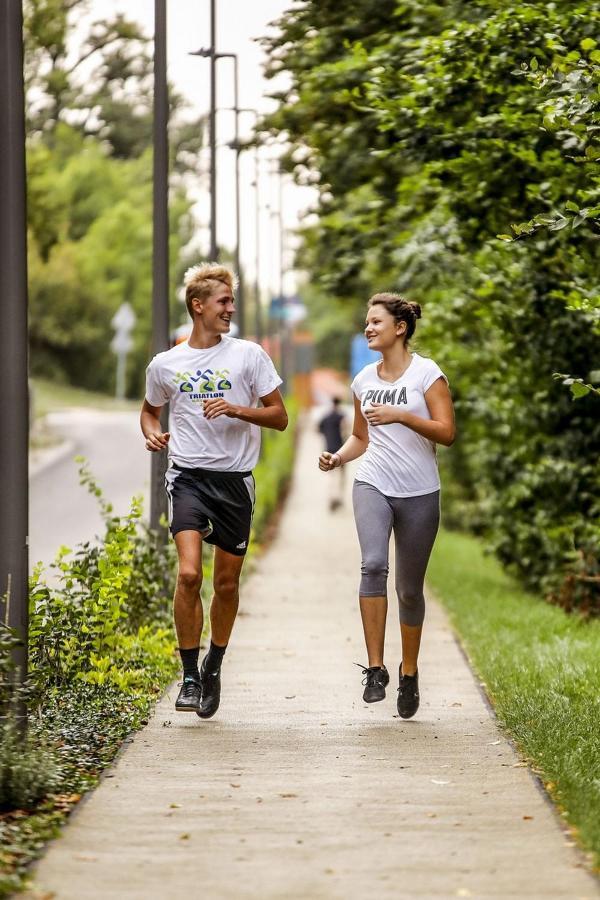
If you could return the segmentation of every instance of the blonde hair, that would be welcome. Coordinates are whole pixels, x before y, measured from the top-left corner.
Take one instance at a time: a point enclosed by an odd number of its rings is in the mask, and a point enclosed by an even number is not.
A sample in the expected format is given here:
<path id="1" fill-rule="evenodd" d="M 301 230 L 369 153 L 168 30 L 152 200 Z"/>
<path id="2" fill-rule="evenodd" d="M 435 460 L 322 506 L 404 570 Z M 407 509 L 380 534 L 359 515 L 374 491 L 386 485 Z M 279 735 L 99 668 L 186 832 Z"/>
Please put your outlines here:
<path id="1" fill-rule="evenodd" d="M 207 298 L 223 285 L 227 287 L 233 292 L 237 286 L 238 280 L 233 272 L 221 264 L 214 262 L 205 262 L 189 268 L 184 274 L 185 300 L 188 311 L 192 319 L 194 318 L 192 303 L 194 299 L 202 300 Z"/>

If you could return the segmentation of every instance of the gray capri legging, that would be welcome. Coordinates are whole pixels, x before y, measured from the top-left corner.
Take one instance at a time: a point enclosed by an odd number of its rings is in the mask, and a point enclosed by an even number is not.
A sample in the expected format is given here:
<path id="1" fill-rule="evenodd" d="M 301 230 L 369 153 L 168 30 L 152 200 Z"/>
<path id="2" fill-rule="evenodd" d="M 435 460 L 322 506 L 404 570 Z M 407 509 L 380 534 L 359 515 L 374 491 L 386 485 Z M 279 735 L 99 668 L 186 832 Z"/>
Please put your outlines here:
<path id="1" fill-rule="evenodd" d="M 423 589 L 426 570 L 439 525 L 440 511 L 440 491 L 412 497 L 389 497 L 380 492 L 376 487 L 365 482 L 355 481 L 353 487 L 353 506 L 362 558 L 360 592 L 361 597 L 387 596 L 387 578 L 389 570 L 389 541 L 392 528 L 394 532 L 396 560 L 396 575 L 395 584 L 399 605 L 400 622 L 408 625 L 417 626 L 423 623 L 425 611 Z"/>

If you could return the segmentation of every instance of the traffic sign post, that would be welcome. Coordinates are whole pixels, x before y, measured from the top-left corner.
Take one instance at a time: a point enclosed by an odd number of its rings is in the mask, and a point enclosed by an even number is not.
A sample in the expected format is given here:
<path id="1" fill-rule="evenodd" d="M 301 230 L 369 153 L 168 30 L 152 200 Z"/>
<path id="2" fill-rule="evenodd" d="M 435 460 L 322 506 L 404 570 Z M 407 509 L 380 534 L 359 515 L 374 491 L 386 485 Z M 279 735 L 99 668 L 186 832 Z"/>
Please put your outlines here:
<path id="1" fill-rule="evenodd" d="M 136 320 L 135 314 L 129 303 L 125 302 L 120 306 L 111 322 L 115 334 L 111 344 L 111 349 L 117 356 L 116 384 L 115 395 L 117 399 L 124 399 L 126 392 L 126 372 L 127 356 L 133 346 L 131 332 Z"/>

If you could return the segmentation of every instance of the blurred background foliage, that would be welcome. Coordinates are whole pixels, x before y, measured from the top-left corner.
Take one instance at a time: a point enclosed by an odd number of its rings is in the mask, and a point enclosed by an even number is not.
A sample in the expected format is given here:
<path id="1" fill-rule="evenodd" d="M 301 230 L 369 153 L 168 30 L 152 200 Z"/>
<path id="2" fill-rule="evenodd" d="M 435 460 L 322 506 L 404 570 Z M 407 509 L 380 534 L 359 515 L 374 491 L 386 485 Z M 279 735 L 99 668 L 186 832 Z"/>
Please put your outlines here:
<path id="1" fill-rule="evenodd" d="M 31 373 L 97 391 L 114 392 L 115 359 L 107 349 L 114 333 L 109 322 L 121 304 L 128 301 L 136 312 L 135 345 L 129 357 L 129 396 L 140 396 L 145 365 L 151 353 L 151 319 L 148 311 L 152 292 L 152 44 L 136 24 L 119 15 L 96 23 L 90 15 L 91 4 L 85 0 L 26 0 L 24 7 L 25 54 L 27 102 L 27 140 Z M 170 204 L 172 297 L 189 262 L 185 249 L 194 234 L 188 186 L 192 176 L 198 177 L 198 157 L 204 134 L 203 119 L 182 121 L 178 115 L 185 103 L 171 87 L 171 191 Z M 175 310 L 177 324 L 183 312 Z"/>
<path id="2" fill-rule="evenodd" d="M 307 220 L 298 265 L 312 273 L 307 297 L 322 363 L 346 368 L 349 338 L 363 322 L 366 299 L 376 291 L 395 289 L 422 303 L 424 315 L 415 349 L 436 359 L 449 376 L 457 408 L 459 442 L 443 458 L 446 486 L 446 524 L 486 533 L 500 559 L 519 574 L 528 586 L 569 608 L 600 612 L 600 473 L 600 402 L 593 389 L 599 380 L 600 96 L 599 2 L 475 0 L 416 3 L 397 0 L 305 0 L 278 21 L 278 32 L 264 41 L 270 57 L 269 75 L 288 72 L 289 86 L 275 94 L 279 108 L 262 123 L 263 132 L 289 138 L 286 167 L 300 183 L 315 184 L 319 193 L 316 215 Z M 554 373 L 576 380 L 571 391 Z"/>

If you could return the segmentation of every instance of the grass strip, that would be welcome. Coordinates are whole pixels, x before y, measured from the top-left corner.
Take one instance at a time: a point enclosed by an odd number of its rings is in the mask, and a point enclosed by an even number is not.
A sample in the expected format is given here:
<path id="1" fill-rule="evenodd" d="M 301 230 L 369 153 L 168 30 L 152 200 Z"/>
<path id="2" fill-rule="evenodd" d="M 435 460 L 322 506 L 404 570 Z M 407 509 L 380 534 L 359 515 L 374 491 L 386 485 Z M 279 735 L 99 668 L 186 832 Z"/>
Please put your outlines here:
<path id="1" fill-rule="evenodd" d="M 543 782 L 583 848 L 590 851 L 595 868 L 600 867 L 600 620 L 587 621 L 574 614 L 570 615 L 523 590 L 486 551 L 481 541 L 468 535 L 441 530 L 428 570 L 428 583 L 436 596 L 443 603 L 476 671 L 483 682 L 500 721 Z"/>

